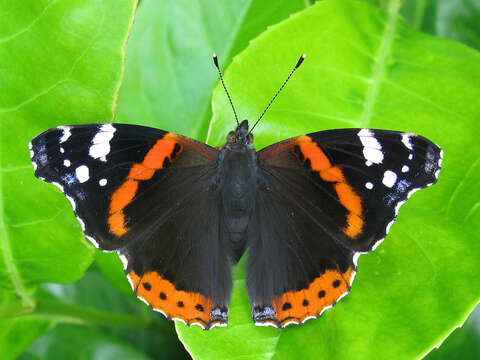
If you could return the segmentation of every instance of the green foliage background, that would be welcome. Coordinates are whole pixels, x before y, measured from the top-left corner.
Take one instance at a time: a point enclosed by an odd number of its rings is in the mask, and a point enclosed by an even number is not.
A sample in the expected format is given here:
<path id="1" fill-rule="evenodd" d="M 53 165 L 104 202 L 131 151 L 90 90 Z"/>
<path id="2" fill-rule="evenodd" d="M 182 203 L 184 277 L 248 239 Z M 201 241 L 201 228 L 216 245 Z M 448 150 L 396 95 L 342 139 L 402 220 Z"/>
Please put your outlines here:
<path id="1" fill-rule="evenodd" d="M 0 358 L 5 359 L 123 358 L 142 359 L 181 358 L 291 358 L 415 358 L 427 354 L 464 321 L 480 299 L 480 247 L 478 231 L 480 223 L 480 146 L 478 142 L 480 110 L 480 4 L 475 0 L 430 0 L 382 1 L 326 0 L 313 3 L 302 0 L 239 0 L 233 1 L 137 0 L 28 0 L 0 3 L 0 247 Z M 117 122 L 155 126 L 219 145 L 235 123 L 210 58 L 213 51 L 217 53 L 240 117 L 255 119 L 303 51 L 308 57 L 255 132 L 257 149 L 287 137 L 330 128 L 365 126 L 417 132 L 440 144 L 445 149 L 445 162 L 438 185 L 418 193 L 404 206 L 387 240 L 373 253 L 362 256 L 352 293 L 318 320 L 283 330 L 254 327 L 250 318 L 242 264 L 237 268 L 228 328 L 206 332 L 179 324 L 175 327 L 134 298 L 116 256 L 95 251 L 85 242 L 68 203 L 57 189 L 34 178 L 27 147 L 28 140 L 47 128 L 67 124 Z M 431 352 L 427 358 L 479 358 L 480 313 L 476 310 L 462 328 L 454 332 L 439 349 Z"/>

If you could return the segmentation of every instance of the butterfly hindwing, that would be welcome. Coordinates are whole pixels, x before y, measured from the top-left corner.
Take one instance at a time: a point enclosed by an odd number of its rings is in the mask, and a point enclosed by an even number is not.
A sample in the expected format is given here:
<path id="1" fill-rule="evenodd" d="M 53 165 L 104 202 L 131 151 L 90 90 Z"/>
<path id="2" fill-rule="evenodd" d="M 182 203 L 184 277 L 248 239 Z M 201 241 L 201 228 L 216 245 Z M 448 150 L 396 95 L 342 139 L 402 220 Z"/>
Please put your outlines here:
<path id="1" fill-rule="evenodd" d="M 258 153 L 264 179 L 264 183 L 257 198 L 255 232 L 258 236 L 249 249 L 248 276 L 248 286 L 254 320 L 259 325 L 285 326 L 291 323 L 299 323 L 318 315 L 334 304 L 349 291 L 356 269 L 356 260 L 359 254 L 373 250 L 386 235 L 398 213 L 398 209 L 414 191 L 435 183 L 440 169 L 442 154 L 440 148 L 421 136 L 391 131 L 360 129 L 345 129 L 320 132 L 298 137 L 269 146 Z M 275 272 L 267 271 L 275 267 Z"/>
<path id="2" fill-rule="evenodd" d="M 217 189 L 214 181 L 217 163 L 218 150 L 179 135 L 147 127 L 117 124 L 98 124 L 65 126 L 51 129 L 31 140 L 30 149 L 36 177 L 58 186 L 69 200 L 87 238 L 98 248 L 105 251 L 117 251 L 124 264 L 124 269 L 136 294 L 145 302 L 168 317 L 179 319 L 190 325 L 197 324 L 204 328 L 226 325 L 228 305 L 231 287 L 230 263 L 222 236 L 209 236 L 222 228 Z"/>

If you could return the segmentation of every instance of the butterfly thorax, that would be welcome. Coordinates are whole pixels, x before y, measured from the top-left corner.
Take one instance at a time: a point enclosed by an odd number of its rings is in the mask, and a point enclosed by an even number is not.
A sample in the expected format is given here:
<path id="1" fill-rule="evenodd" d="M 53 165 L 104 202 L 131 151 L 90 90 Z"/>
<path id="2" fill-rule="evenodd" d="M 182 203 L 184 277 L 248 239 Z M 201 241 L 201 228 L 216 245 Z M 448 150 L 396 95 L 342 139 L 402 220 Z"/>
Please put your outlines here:
<path id="1" fill-rule="evenodd" d="M 226 227 L 227 235 L 232 245 L 234 261 L 238 261 L 245 250 L 248 227 L 255 202 L 255 196 L 257 189 L 258 165 L 257 155 L 253 147 L 253 137 L 248 132 L 248 121 L 244 120 L 237 126 L 236 130 L 231 132 L 227 137 L 227 142 L 221 151 L 218 164 L 219 167 L 220 191 L 222 211 Z"/>

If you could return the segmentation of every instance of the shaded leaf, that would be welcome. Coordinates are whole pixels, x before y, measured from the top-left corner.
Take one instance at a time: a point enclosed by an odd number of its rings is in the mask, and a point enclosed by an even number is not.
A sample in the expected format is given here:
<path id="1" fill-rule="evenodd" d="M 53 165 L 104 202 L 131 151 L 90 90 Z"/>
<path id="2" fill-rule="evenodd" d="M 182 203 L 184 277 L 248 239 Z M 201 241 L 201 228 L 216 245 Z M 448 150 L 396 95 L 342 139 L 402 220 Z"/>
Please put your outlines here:
<path id="1" fill-rule="evenodd" d="M 480 49 L 480 3 L 476 0 L 407 0 L 402 12 L 413 26 L 417 29 L 442 37 L 448 38 L 462 42 L 476 49 Z"/>
<path id="2" fill-rule="evenodd" d="M 478 340 L 480 337 L 480 308 L 478 305 L 477 307 L 462 327 L 454 331 L 445 341 L 440 348 L 433 351 L 425 358 L 429 360 L 454 359 L 476 359 L 480 358 L 480 344 Z"/>
<path id="3" fill-rule="evenodd" d="M 117 339 L 108 336 L 98 331 L 81 326 L 67 325 L 59 325 L 55 329 L 36 341 L 20 359 L 27 360 L 34 360 L 46 359 L 50 360 L 61 359 L 85 359 L 98 360 L 137 359 L 142 360 L 153 359 L 142 352 Z"/>
<path id="4" fill-rule="evenodd" d="M 42 335 L 52 327 L 54 323 L 52 320 L 31 318 L 27 317 L 17 317 L 18 312 L 22 312 L 22 306 L 15 293 L 4 291 L 0 291 L 0 308 L 2 312 L 0 319 L 0 354 L 3 359 L 15 359 L 38 337 Z M 12 315 L 8 315 L 11 311 Z"/>
<path id="5" fill-rule="evenodd" d="M 385 242 L 374 252 L 359 259 L 359 270 L 351 294 L 317 320 L 312 320 L 301 326 L 291 326 L 283 330 L 254 327 L 250 318 L 248 300 L 244 291 L 243 270 L 238 268 L 228 327 L 204 332 L 177 324 L 177 330 L 183 342 L 196 359 L 206 359 L 215 351 L 215 356 L 226 358 L 237 357 L 261 359 L 298 357 L 315 358 L 320 354 L 326 358 L 384 359 L 394 353 L 403 358 L 415 358 L 426 354 L 466 318 L 480 298 L 480 289 L 473 285 L 480 281 L 479 209 L 480 149 L 476 136 L 480 131 L 478 101 L 480 90 L 476 84 L 480 81 L 480 54 L 463 45 L 414 31 L 399 15 L 399 2 L 391 1 L 386 12 L 365 2 L 325 0 L 273 27 L 253 41 L 245 51 L 233 60 L 225 76 L 242 118 L 256 119 L 302 53 L 307 52 L 307 58 L 255 131 L 257 149 L 288 137 L 325 129 L 349 127 L 366 127 L 408 131 L 424 135 L 441 145 L 445 151 L 444 165 L 438 184 L 415 194 L 404 207 Z M 233 126 L 230 106 L 221 87 L 217 86 L 214 95 L 214 115 L 208 142 L 219 146 Z"/>
<path id="6" fill-rule="evenodd" d="M 123 270 L 123 266 L 117 254 L 115 253 L 110 253 L 96 252 L 96 263 L 101 271 L 105 278 L 109 280 L 112 285 L 117 289 L 123 293 L 130 296 L 135 297 L 130 285 L 125 275 Z"/>

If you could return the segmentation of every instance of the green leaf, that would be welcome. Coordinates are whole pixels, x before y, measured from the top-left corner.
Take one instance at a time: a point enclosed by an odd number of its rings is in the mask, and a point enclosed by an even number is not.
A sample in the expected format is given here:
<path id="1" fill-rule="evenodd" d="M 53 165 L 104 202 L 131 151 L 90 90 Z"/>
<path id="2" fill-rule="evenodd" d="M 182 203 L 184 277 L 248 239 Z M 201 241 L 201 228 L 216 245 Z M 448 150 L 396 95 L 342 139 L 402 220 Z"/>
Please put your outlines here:
<path id="1" fill-rule="evenodd" d="M 123 266 L 117 254 L 118 253 L 110 253 L 96 252 L 96 263 L 105 278 L 120 291 L 125 294 L 130 296 L 135 297 L 131 287 L 125 275 L 123 270 Z"/>
<path id="2" fill-rule="evenodd" d="M 0 291 L 0 308 L 2 312 L 2 316 L 0 316 L 0 354 L 2 359 L 14 359 L 38 337 L 42 335 L 52 327 L 52 321 L 45 319 L 40 319 L 25 317 L 14 317 L 5 319 L 4 314 L 9 311 L 17 313 L 23 311 L 22 305 L 18 302 L 17 295 L 12 292 Z"/>
<path id="3" fill-rule="evenodd" d="M 318 3 L 270 29 L 251 42 L 248 48 L 234 59 L 226 74 L 226 80 L 242 118 L 256 119 L 302 53 L 307 53 L 306 59 L 254 132 L 257 149 L 288 137 L 331 128 L 366 127 L 408 131 L 424 135 L 444 147 L 445 160 L 438 184 L 414 195 L 403 208 L 386 241 L 374 252 L 360 257 L 358 274 L 350 294 L 318 319 L 281 330 L 253 327 L 245 289 L 243 268 L 238 269 L 227 328 L 204 332 L 177 324 L 177 331 L 188 350 L 196 359 L 217 358 L 239 357 L 260 359 L 307 358 L 360 359 L 408 358 L 421 357 L 442 341 L 456 326 L 462 324 L 480 298 L 480 270 L 479 211 L 480 147 L 477 137 L 480 132 L 478 100 L 480 96 L 480 54 L 463 45 L 414 31 L 399 15 L 399 1 L 391 1 L 385 12 L 367 3 L 341 0 Z M 222 145 L 226 134 L 234 125 L 230 107 L 222 88 L 218 85 L 214 93 L 213 110 L 214 115 L 208 141 L 212 145 Z"/>
<path id="4" fill-rule="evenodd" d="M 36 288 L 39 283 L 49 281 L 64 283 L 78 279 L 93 260 L 93 250 L 83 241 L 79 225 L 72 214 L 71 206 L 57 189 L 34 178 L 27 145 L 31 138 L 50 127 L 62 124 L 101 122 L 111 121 L 123 70 L 124 49 L 136 5 L 136 0 L 118 2 L 111 0 L 74 0 L 66 2 L 55 0 L 27 0 L 18 2 L 1 2 L 0 7 L 0 87 L 2 91 L 0 98 L 0 295 L 2 299 L 0 310 L 0 328 L 5 338 L 16 337 L 17 341 L 11 341 L 0 347 L 0 358 L 15 357 L 37 336 L 54 323 L 48 319 L 15 318 L 15 314 L 33 311 L 36 305 Z"/>
<path id="5" fill-rule="evenodd" d="M 442 37 L 460 41 L 476 49 L 480 49 L 480 3 L 476 0 L 407 0 L 402 11 L 414 28 Z"/>
<path id="6" fill-rule="evenodd" d="M 217 52 L 222 69 L 230 62 L 232 57 L 245 48 L 249 40 L 263 31 L 269 26 L 285 18 L 290 14 L 305 7 L 304 0 L 263 1 L 259 0 L 216 1 L 214 5 L 208 0 L 193 1 L 185 0 L 168 0 L 164 1 L 144 0 L 139 8 L 133 33 L 128 45 L 127 68 L 124 84 L 120 93 L 117 118 L 116 122 L 139 124 L 165 128 L 178 133 L 200 139 L 205 139 L 211 114 L 210 104 L 212 91 L 218 80 L 218 73 L 213 65 L 212 53 Z"/>
<path id="7" fill-rule="evenodd" d="M 48 360 L 79 359 L 101 360 L 134 359 L 144 360 L 153 359 L 142 352 L 117 339 L 107 336 L 100 332 L 84 327 L 69 325 L 60 325 L 40 339 L 36 341 L 20 359 L 25 360 L 37 360 L 44 359 Z"/>
<path id="8" fill-rule="evenodd" d="M 447 338 L 440 348 L 433 351 L 425 358 L 429 360 L 456 359 L 476 359 L 480 358 L 480 345 L 478 340 L 480 337 L 480 307 L 477 307 L 463 326 L 463 327 L 456 330 Z"/>

